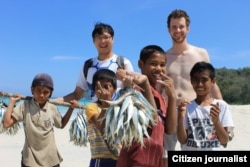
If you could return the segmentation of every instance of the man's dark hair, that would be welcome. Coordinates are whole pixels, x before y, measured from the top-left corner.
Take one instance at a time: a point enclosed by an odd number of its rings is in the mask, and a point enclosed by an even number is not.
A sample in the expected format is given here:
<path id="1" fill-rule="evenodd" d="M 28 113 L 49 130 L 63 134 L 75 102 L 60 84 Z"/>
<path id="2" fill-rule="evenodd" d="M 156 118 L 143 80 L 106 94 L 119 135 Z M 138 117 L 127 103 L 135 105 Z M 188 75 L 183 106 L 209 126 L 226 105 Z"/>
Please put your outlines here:
<path id="1" fill-rule="evenodd" d="M 177 19 L 175 18 L 180 18 L 184 17 L 186 21 L 186 25 L 188 28 L 191 22 L 190 18 L 186 11 L 178 9 L 176 9 L 172 11 L 169 15 L 167 19 L 167 24 L 168 28 L 170 28 L 170 24 L 171 18 Z"/>
<path id="2" fill-rule="evenodd" d="M 96 35 L 100 35 L 104 33 L 102 32 L 107 32 L 111 35 L 112 39 L 114 35 L 114 31 L 112 27 L 112 26 L 109 25 L 104 23 L 103 23 L 100 22 L 96 23 L 92 32 L 92 38 L 94 39 Z"/>

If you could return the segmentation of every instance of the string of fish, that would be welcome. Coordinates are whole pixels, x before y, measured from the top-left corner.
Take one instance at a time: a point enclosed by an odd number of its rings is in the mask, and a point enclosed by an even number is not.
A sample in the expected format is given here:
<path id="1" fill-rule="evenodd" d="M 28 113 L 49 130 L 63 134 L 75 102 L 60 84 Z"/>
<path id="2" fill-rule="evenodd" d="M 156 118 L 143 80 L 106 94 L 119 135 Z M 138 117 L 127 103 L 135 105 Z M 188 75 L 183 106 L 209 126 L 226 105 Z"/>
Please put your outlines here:
<path id="1" fill-rule="evenodd" d="M 71 141 L 74 145 L 81 146 L 87 146 L 88 140 L 87 127 L 87 123 L 86 118 L 85 111 L 84 109 L 80 109 L 78 113 L 77 112 L 77 116 L 71 123 L 69 131 L 70 139 L 70 143 Z"/>
<path id="2" fill-rule="evenodd" d="M 0 134 L 12 135 L 16 135 L 18 132 L 20 128 L 20 124 L 17 122 L 12 126 L 8 128 L 6 128 L 3 126 L 4 116 L 4 115 L 7 110 L 7 106 L 2 100 L 0 103 Z"/>
<path id="3" fill-rule="evenodd" d="M 140 92 L 132 88 L 129 88 L 125 90 L 127 91 L 121 90 L 126 93 L 124 93 L 119 96 L 117 100 L 112 101 L 102 100 L 110 104 L 110 105 L 105 114 L 99 121 L 105 121 L 104 138 L 107 142 L 111 148 L 115 148 L 117 145 L 121 144 L 125 147 L 130 147 L 132 144 L 132 142 L 137 142 L 141 144 L 141 146 L 145 146 L 143 138 L 145 137 L 150 139 L 147 129 L 155 125 L 156 121 L 157 110 L 150 104 Z"/>

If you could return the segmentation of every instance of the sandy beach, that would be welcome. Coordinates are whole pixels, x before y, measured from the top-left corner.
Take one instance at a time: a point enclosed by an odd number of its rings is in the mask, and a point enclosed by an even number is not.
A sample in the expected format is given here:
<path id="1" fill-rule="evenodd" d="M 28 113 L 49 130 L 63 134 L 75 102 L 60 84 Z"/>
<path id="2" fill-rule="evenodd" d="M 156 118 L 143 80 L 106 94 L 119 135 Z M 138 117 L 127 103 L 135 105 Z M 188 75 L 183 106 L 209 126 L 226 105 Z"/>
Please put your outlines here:
<path id="1" fill-rule="evenodd" d="M 90 158 L 90 154 L 89 147 L 81 147 L 73 145 L 73 143 L 69 142 L 69 131 L 70 121 L 64 129 L 55 129 L 56 140 L 58 149 L 64 160 L 61 164 L 62 167 L 88 167 L 89 162 Z M 250 150 L 250 142 L 249 144 L 250 136 L 250 125 L 248 121 L 250 121 L 250 105 L 231 105 L 230 108 L 232 113 L 233 119 L 235 126 L 235 135 L 234 139 L 230 142 L 225 150 Z M 1 167 L 16 167 L 20 166 L 21 156 L 21 152 L 24 142 L 24 133 L 22 128 L 15 136 L 11 136 L 0 134 L 0 147 Z M 179 144 L 176 148 L 179 149 Z"/>

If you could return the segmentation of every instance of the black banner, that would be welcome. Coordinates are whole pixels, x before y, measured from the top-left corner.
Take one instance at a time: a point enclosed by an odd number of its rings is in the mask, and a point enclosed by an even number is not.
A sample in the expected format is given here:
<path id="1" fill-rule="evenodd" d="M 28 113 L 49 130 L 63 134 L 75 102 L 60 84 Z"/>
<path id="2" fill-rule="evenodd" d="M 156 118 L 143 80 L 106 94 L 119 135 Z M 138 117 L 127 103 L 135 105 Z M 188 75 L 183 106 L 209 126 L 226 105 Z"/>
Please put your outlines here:
<path id="1" fill-rule="evenodd" d="M 169 167 L 186 167 L 190 166 L 195 167 L 201 167 L 205 166 L 207 167 L 211 166 L 218 167 L 222 166 L 231 167 L 250 167 L 250 151 L 169 151 L 168 153 L 168 157 Z"/>

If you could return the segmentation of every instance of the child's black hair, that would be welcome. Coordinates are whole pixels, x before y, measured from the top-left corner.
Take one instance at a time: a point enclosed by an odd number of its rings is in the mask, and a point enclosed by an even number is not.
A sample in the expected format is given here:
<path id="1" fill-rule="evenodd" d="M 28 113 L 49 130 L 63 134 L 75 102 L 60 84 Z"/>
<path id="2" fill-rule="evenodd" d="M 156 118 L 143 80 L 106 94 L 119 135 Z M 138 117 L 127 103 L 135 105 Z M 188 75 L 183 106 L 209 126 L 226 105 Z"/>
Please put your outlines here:
<path id="1" fill-rule="evenodd" d="M 92 89 L 95 90 L 95 86 L 96 86 L 98 81 L 106 79 L 104 80 L 106 80 L 110 81 L 114 89 L 117 89 L 117 80 L 116 75 L 113 71 L 106 69 L 101 69 L 97 71 L 96 71 L 93 77 L 92 84 Z"/>
<path id="2" fill-rule="evenodd" d="M 163 49 L 159 46 L 155 45 L 148 45 L 146 46 L 141 50 L 140 55 L 140 60 L 143 60 L 141 61 L 146 62 L 147 58 L 148 60 L 149 58 L 154 52 L 158 52 L 164 54 L 165 56 L 165 53 Z"/>
<path id="3" fill-rule="evenodd" d="M 204 71 L 208 71 L 209 73 L 210 78 L 213 79 L 215 78 L 215 69 L 211 63 L 206 63 L 208 62 L 200 61 L 202 62 L 197 62 L 192 68 L 190 72 L 190 77 L 191 79 L 194 75 L 194 73 L 199 72 L 199 73 Z"/>

